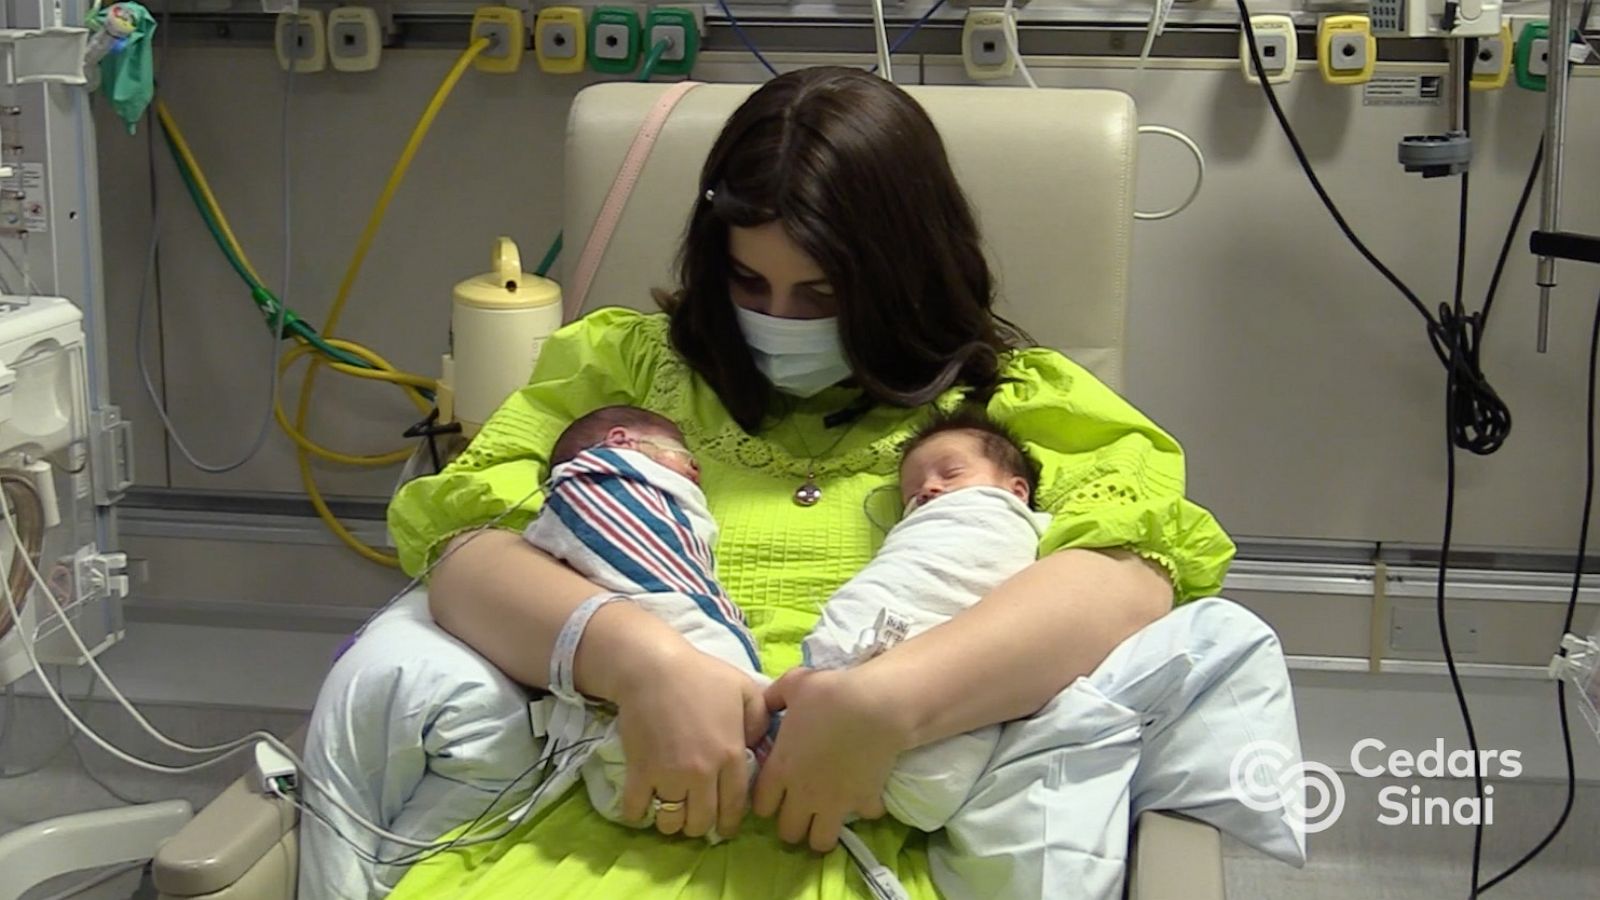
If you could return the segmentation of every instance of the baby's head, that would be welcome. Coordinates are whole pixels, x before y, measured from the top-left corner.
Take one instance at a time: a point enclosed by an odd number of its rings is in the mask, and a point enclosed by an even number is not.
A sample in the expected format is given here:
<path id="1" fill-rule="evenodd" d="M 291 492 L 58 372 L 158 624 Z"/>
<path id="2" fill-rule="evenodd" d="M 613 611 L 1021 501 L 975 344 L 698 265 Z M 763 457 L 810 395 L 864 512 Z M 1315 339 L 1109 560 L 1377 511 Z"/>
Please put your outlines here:
<path id="1" fill-rule="evenodd" d="M 568 461 L 584 450 L 599 446 L 604 446 L 635 450 L 661 465 L 699 484 L 699 466 L 694 456 L 686 448 L 683 434 L 677 425 L 669 419 L 656 413 L 633 406 L 609 406 L 590 412 L 571 423 L 558 438 L 551 455 L 552 467 Z"/>
<path id="2" fill-rule="evenodd" d="M 963 408 L 949 414 L 940 414 L 916 433 L 904 446 L 900 470 L 902 504 L 919 506 L 936 497 L 967 487 L 990 486 L 1009 491 L 1025 504 L 1031 504 L 1038 478 L 1035 468 L 1015 438 L 1006 428 L 976 409 Z"/>

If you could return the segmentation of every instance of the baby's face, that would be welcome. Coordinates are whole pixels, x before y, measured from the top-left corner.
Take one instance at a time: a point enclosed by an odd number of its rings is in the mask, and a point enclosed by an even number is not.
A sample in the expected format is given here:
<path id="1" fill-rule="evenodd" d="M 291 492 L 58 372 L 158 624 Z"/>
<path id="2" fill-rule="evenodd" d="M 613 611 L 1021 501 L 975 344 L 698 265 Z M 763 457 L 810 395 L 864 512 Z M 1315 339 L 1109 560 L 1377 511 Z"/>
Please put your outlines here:
<path id="1" fill-rule="evenodd" d="M 696 458 L 684 445 L 680 435 L 662 430 L 632 429 L 617 427 L 608 432 L 607 444 L 637 450 L 655 462 L 687 478 L 696 484 L 700 484 L 700 470 Z"/>
<path id="2" fill-rule="evenodd" d="M 964 488 L 976 486 L 991 486 L 1010 491 L 1026 504 L 1030 498 L 1026 479 L 1006 472 L 983 452 L 982 437 L 972 431 L 947 431 L 938 434 L 919 445 L 902 461 L 900 475 L 902 501 L 908 508 L 919 506 L 941 495 Z"/>

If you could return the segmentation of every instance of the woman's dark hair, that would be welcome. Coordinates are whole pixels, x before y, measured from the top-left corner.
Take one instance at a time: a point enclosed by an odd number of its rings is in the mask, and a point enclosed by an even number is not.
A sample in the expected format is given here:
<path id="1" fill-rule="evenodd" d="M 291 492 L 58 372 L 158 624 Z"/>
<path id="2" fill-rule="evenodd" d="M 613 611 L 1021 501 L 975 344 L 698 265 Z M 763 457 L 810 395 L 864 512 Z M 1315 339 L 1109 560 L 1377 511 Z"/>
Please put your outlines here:
<path id="1" fill-rule="evenodd" d="M 789 238 L 821 267 L 838 299 L 840 337 L 857 383 L 873 400 L 903 407 L 926 403 L 956 383 L 971 386 L 981 395 L 998 384 L 1001 352 L 1030 342 L 1024 333 L 992 312 L 993 284 L 973 213 L 953 174 L 940 136 L 924 110 L 900 88 L 862 70 L 831 67 L 800 70 L 769 80 L 732 114 L 708 155 L 678 265 L 680 291 L 657 298 L 671 314 L 671 338 L 677 351 L 714 389 L 735 420 L 748 432 L 758 431 L 773 399 L 774 389 L 756 367 L 743 338 L 729 295 L 728 229 L 780 222 Z"/>

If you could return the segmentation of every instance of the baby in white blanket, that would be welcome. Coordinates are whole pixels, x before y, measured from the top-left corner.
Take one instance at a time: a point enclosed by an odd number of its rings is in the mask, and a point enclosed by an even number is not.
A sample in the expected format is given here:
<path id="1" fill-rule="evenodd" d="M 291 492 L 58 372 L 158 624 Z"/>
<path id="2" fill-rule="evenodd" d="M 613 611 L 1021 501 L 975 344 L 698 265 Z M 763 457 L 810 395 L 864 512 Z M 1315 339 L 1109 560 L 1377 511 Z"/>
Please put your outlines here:
<path id="1" fill-rule="evenodd" d="M 1037 481 L 1033 466 L 1012 436 L 979 412 L 937 417 L 906 444 L 900 470 L 900 489 L 906 512 L 873 560 L 826 602 L 821 620 L 803 644 L 806 666 L 837 669 L 857 664 L 960 613 L 1035 560 L 1039 537 L 1049 518 L 1028 506 Z M 555 454 L 550 502 L 524 534 L 527 540 L 605 588 L 625 594 L 678 629 L 696 647 L 746 671 L 765 684 L 743 623 L 716 583 L 710 554 L 716 535 L 694 465 L 678 441 L 617 424 L 643 411 L 617 406 L 589 414 L 568 430 L 604 436 L 597 442 L 575 442 L 594 449 Z M 885 806 L 897 819 L 928 832 L 942 827 L 961 805 L 990 759 L 1000 728 L 996 726 L 920 748 L 902 756 L 885 789 Z M 599 540 L 601 529 L 586 526 L 591 515 L 630 531 L 627 510 L 662 510 L 683 534 L 684 568 L 698 573 L 703 590 L 664 590 L 649 573 L 663 568 L 662 545 L 653 546 L 650 560 L 628 558 L 629 540 Z M 583 777 L 596 810 L 618 821 L 625 762 L 615 733 L 606 735 L 583 766 Z M 643 504 L 563 504 L 560 498 L 586 494 L 638 495 Z M 593 737 L 610 724 L 592 718 L 585 732 Z M 539 701 L 548 716 L 555 698 Z"/>
<path id="2" fill-rule="evenodd" d="M 1050 518 L 1029 508 L 1037 483 L 1036 470 L 1016 440 L 1002 427 L 976 410 L 936 417 L 905 445 L 900 468 L 900 493 L 906 512 L 870 563 L 829 598 L 819 622 L 801 645 L 807 667 L 840 668 L 858 664 L 961 613 L 1036 560 L 1039 539 Z M 901 756 L 885 788 L 885 807 L 897 820 L 929 832 L 943 827 L 964 802 L 992 755 L 1001 727 L 993 726 L 916 749 Z"/>

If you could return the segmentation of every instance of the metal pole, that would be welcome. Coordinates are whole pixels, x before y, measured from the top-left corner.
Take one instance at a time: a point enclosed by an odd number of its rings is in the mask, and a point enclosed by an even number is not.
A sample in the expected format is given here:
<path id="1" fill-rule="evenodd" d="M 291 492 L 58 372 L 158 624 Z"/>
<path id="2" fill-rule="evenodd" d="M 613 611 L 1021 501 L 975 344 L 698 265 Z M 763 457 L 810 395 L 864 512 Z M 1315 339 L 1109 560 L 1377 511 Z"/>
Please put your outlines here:
<path id="1" fill-rule="evenodd" d="M 1448 131 L 1452 134 L 1459 134 L 1465 132 L 1465 106 L 1468 100 L 1471 61 L 1465 51 L 1466 40 L 1447 40 L 1446 45 L 1449 63 L 1450 101 L 1450 122 Z"/>
<path id="2" fill-rule="evenodd" d="M 1571 5 L 1569 0 L 1552 0 L 1547 71 L 1547 97 L 1544 142 L 1544 162 L 1541 202 L 1540 230 L 1546 232 L 1559 231 L 1560 201 L 1568 79 L 1568 53 L 1571 25 Z M 1540 292 L 1537 343 L 1538 352 L 1546 353 L 1551 290 L 1557 285 L 1557 259 L 1543 256 L 1538 259 L 1537 282 Z"/>

